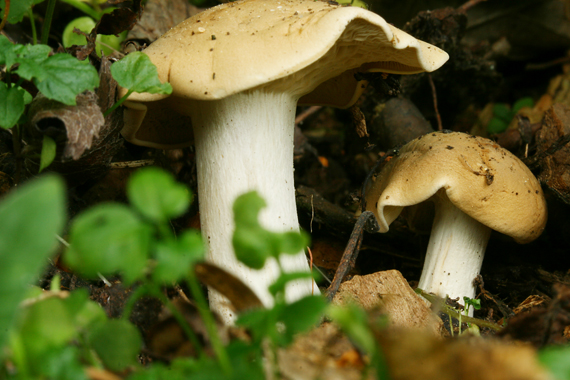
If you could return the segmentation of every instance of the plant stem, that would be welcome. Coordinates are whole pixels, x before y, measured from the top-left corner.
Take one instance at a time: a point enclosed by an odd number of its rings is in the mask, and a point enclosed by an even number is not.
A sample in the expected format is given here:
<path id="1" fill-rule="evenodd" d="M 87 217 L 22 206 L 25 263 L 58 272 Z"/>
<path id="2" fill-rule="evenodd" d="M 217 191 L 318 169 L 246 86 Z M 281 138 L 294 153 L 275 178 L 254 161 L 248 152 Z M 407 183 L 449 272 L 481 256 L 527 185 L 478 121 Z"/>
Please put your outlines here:
<path id="1" fill-rule="evenodd" d="M 88 15 L 92 18 L 97 21 L 101 18 L 101 12 L 98 12 L 86 4 L 80 1 L 76 0 L 61 0 L 64 2 L 80 10 Z"/>
<path id="2" fill-rule="evenodd" d="M 20 134 L 19 125 L 15 125 L 12 129 L 12 135 L 13 151 L 16 161 L 16 165 L 14 179 L 14 183 L 17 185 L 20 181 L 20 176 L 22 168 L 21 144 L 21 138 Z"/>
<path id="3" fill-rule="evenodd" d="M 112 112 L 124 102 L 133 91 L 131 90 L 130 90 L 122 97 L 112 106 L 103 113 L 104 118 L 105 117 L 112 113 Z"/>
<path id="4" fill-rule="evenodd" d="M 206 355 L 201 344 L 198 339 L 196 335 L 180 312 L 164 294 L 158 289 L 154 288 L 152 294 L 152 295 L 156 297 L 167 307 L 181 327 L 188 338 L 194 347 L 196 351 L 200 357 L 205 357 Z"/>
<path id="5" fill-rule="evenodd" d="M 29 8 L 28 12 L 28 16 L 30 20 L 31 27 L 32 33 L 32 41 L 33 45 L 36 45 L 37 43 L 37 33 L 36 29 L 35 20 L 33 12 L 33 8 Z"/>
<path id="6" fill-rule="evenodd" d="M 48 0 L 47 8 L 42 30 L 41 43 L 47 45 L 49 37 L 49 33 L 51 28 L 51 25 L 55 8 L 56 0 Z"/>
<path id="7" fill-rule="evenodd" d="M 231 375 L 233 371 L 226 351 L 220 339 L 213 316 L 209 309 L 208 304 L 201 290 L 198 281 L 192 269 L 187 278 L 187 282 L 200 314 L 206 327 L 212 346 L 220 364 L 220 365 L 227 376 Z"/>
<path id="8" fill-rule="evenodd" d="M 4 13 L 4 15 L 0 23 L 0 31 L 3 29 L 6 24 L 9 15 L 10 7 L 10 0 L 5 0 Z"/>
<path id="9" fill-rule="evenodd" d="M 435 295 L 424 292 L 422 289 L 418 288 L 414 291 L 427 300 L 431 303 L 440 306 L 442 312 L 446 313 L 450 318 L 450 325 L 451 323 L 451 317 L 459 320 L 463 322 L 470 323 L 474 324 L 480 327 L 486 327 L 499 332 L 502 328 L 498 325 L 494 323 L 460 314 L 461 312 L 452 307 L 446 304 L 444 300 L 439 297 Z"/>

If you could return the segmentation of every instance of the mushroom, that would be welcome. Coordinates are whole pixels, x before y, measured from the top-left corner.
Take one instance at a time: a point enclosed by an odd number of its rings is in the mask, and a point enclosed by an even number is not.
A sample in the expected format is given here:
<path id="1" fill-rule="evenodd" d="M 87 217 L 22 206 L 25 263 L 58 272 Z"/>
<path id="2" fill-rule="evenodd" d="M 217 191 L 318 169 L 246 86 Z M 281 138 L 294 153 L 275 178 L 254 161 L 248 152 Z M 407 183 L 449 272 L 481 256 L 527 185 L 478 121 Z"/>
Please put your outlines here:
<path id="1" fill-rule="evenodd" d="M 387 232 L 391 223 L 400 215 L 404 208 L 430 201 L 434 205 L 435 213 L 424 265 L 418 287 L 423 290 L 441 296 L 459 297 L 462 304 L 464 296 L 472 299 L 476 296 L 473 281 L 479 274 L 491 229 L 510 236 L 518 243 L 527 243 L 537 238 L 543 231 L 547 218 L 546 204 L 540 184 L 527 167 L 517 157 L 490 140 L 457 132 L 435 132 L 420 137 L 404 145 L 396 156 L 390 160 L 370 182 L 367 186 L 366 195 L 367 209 L 374 213 L 378 221 L 380 232 Z"/>
<path id="2" fill-rule="evenodd" d="M 293 148 L 294 120 L 297 103 L 350 107 L 367 85 L 354 77 L 357 72 L 377 72 L 409 74 L 438 69 L 449 57 L 440 49 L 418 40 L 386 23 L 380 16 L 361 8 L 340 6 L 336 3 L 307 0 L 247 0 L 226 3 L 207 10 L 182 22 L 153 43 L 144 51 L 157 67 L 160 80 L 170 82 L 174 90 L 170 96 L 133 93 L 125 103 L 123 136 L 132 143 L 164 149 L 186 146 L 195 143 L 201 228 L 209 246 L 208 259 L 239 277 L 250 286 L 268 307 L 273 301 L 266 288 L 277 277 L 277 264 L 271 261 L 260 271 L 250 270 L 236 260 L 231 245 L 233 226 L 232 205 L 237 196 L 249 190 L 257 190 L 269 205 L 259 217 L 266 228 L 282 231 L 298 230 L 293 173 Z M 305 279 L 287 287 L 287 300 L 291 301 L 311 293 L 314 283 Z M 304 253 L 294 256 L 283 257 L 282 264 L 286 271 L 309 271 Z M 234 317 L 221 296 L 210 290 L 210 305 L 229 323 Z"/>

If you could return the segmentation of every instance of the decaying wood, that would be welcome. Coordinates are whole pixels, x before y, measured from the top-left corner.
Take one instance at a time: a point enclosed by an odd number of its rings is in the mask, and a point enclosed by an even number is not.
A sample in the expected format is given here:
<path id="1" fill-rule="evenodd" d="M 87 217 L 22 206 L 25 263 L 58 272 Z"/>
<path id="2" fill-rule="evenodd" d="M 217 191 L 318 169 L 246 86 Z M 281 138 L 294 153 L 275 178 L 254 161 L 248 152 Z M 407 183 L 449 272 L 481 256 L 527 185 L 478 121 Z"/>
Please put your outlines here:
<path id="1" fill-rule="evenodd" d="M 352 230 L 357 218 L 346 210 L 328 201 L 313 189 L 305 186 L 299 186 L 296 190 L 296 195 L 297 207 L 301 218 L 310 219 L 311 224 L 320 226 L 328 231 L 333 235 L 338 234 L 341 236 L 348 236 Z"/>
<path id="2" fill-rule="evenodd" d="M 539 176 L 539 180 L 544 183 L 564 202 L 570 205 L 570 145 L 567 144 L 570 140 L 570 107 L 564 104 L 559 103 L 552 106 L 545 114 L 542 127 L 537 134 L 537 152 L 536 156 L 540 164 L 541 172 Z"/>
<path id="3" fill-rule="evenodd" d="M 433 129 L 417 107 L 409 100 L 404 98 L 397 97 L 389 100 L 382 105 L 375 108 L 375 112 L 370 128 L 374 143 L 384 150 L 390 149 L 404 144 L 418 137 L 434 131 Z"/>

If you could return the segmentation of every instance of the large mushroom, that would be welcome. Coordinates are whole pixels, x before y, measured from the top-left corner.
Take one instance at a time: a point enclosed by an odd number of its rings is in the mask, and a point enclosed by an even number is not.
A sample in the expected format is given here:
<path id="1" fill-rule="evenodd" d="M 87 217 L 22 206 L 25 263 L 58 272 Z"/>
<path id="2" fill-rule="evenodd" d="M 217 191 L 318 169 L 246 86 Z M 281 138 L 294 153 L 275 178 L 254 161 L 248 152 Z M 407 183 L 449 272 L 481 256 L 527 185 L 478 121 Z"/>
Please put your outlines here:
<path id="1" fill-rule="evenodd" d="M 386 164 L 367 186 L 366 195 L 367 209 L 376 215 L 381 232 L 387 232 L 391 223 L 399 216 L 403 209 L 430 201 L 435 205 L 435 213 L 423 269 L 418 287 L 425 291 L 442 296 L 459 297 L 462 304 L 464 297 L 475 298 L 475 289 L 473 283 L 480 270 L 491 229 L 512 237 L 517 243 L 527 243 L 537 238 L 545 227 L 547 216 L 546 204 L 540 184 L 527 167 L 517 157 L 490 140 L 462 133 L 434 132 L 415 139 L 402 147 L 397 155 Z M 423 214 L 410 211 L 409 215 Z"/>
<path id="2" fill-rule="evenodd" d="M 233 227 L 232 203 L 239 194 L 255 189 L 264 197 L 268 205 L 261 215 L 261 222 L 267 228 L 283 231 L 298 230 L 293 173 L 293 140 L 296 103 L 349 107 L 354 103 L 367 84 L 354 78 L 357 72 L 377 72 L 409 74 L 435 70 L 448 59 L 448 55 L 440 49 L 418 40 L 386 23 L 380 16 L 361 8 L 340 6 L 336 3 L 308 0 L 246 0 L 221 4 L 182 22 L 149 46 L 144 52 L 158 68 L 159 78 L 173 86 L 172 96 L 133 93 L 125 104 L 125 126 L 122 132 L 126 139 L 136 144 L 163 149 L 186 146 L 195 143 L 197 164 L 199 204 L 202 232 L 209 244 L 208 257 L 210 261 L 225 268 L 246 282 L 267 306 L 273 302 L 266 288 L 276 277 L 277 270 L 275 262 L 268 263 L 261 271 L 251 271 L 236 260 L 230 243 Z M 307 271 L 308 267 L 304 253 L 283 258 L 283 267 L 288 271 Z M 210 304 L 228 323 L 233 317 L 223 297 L 210 290 Z M 312 281 L 300 281 L 287 288 L 287 299 L 291 301 L 312 292 Z M 174 118 L 172 110 L 184 116 Z M 169 119 L 168 128 L 162 121 Z"/>

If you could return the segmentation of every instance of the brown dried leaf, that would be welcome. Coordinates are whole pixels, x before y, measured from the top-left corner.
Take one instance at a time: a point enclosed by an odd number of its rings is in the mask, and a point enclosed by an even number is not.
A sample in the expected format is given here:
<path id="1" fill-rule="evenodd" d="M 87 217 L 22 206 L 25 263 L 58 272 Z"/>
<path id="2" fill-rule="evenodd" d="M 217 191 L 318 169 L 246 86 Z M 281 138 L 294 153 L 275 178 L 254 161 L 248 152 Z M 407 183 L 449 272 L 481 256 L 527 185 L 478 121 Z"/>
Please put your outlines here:
<path id="1" fill-rule="evenodd" d="M 30 116 L 31 124 L 40 130 L 45 130 L 47 126 L 59 121 L 64 126 L 67 138 L 63 151 L 63 155 L 64 159 L 70 158 L 76 161 L 91 146 L 94 138 L 98 136 L 100 130 L 103 126 L 105 122 L 102 114 L 97 102 L 97 95 L 93 92 L 86 92 L 77 96 L 77 106 L 68 106 L 56 101 L 45 98 L 43 95 L 39 95 L 35 98 L 30 107 Z"/>
<path id="2" fill-rule="evenodd" d="M 255 293 L 245 284 L 241 280 L 219 267 L 215 265 L 207 263 L 200 263 L 195 266 L 196 275 L 199 280 L 206 285 L 214 289 L 226 297 L 232 304 L 237 313 L 242 312 L 250 309 L 262 307 L 263 305 Z"/>
<path id="3" fill-rule="evenodd" d="M 174 26 L 188 18 L 198 13 L 201 11 L 186 0 L 149 0 L 146 5 L 140 21 L 133 27 L 128 36 L 128 40 L 137 39 L 147 40 L 149 43 L 155 40 Z"/>
<path id="4" fill-rule="evenodd" d="M 104 14 L 96 26 L 97 34 L 116 35 L 126 30 L 131 30 L 140 16 L 140 14 L 128 8 L 118 8 L 107 14 Z"/>

